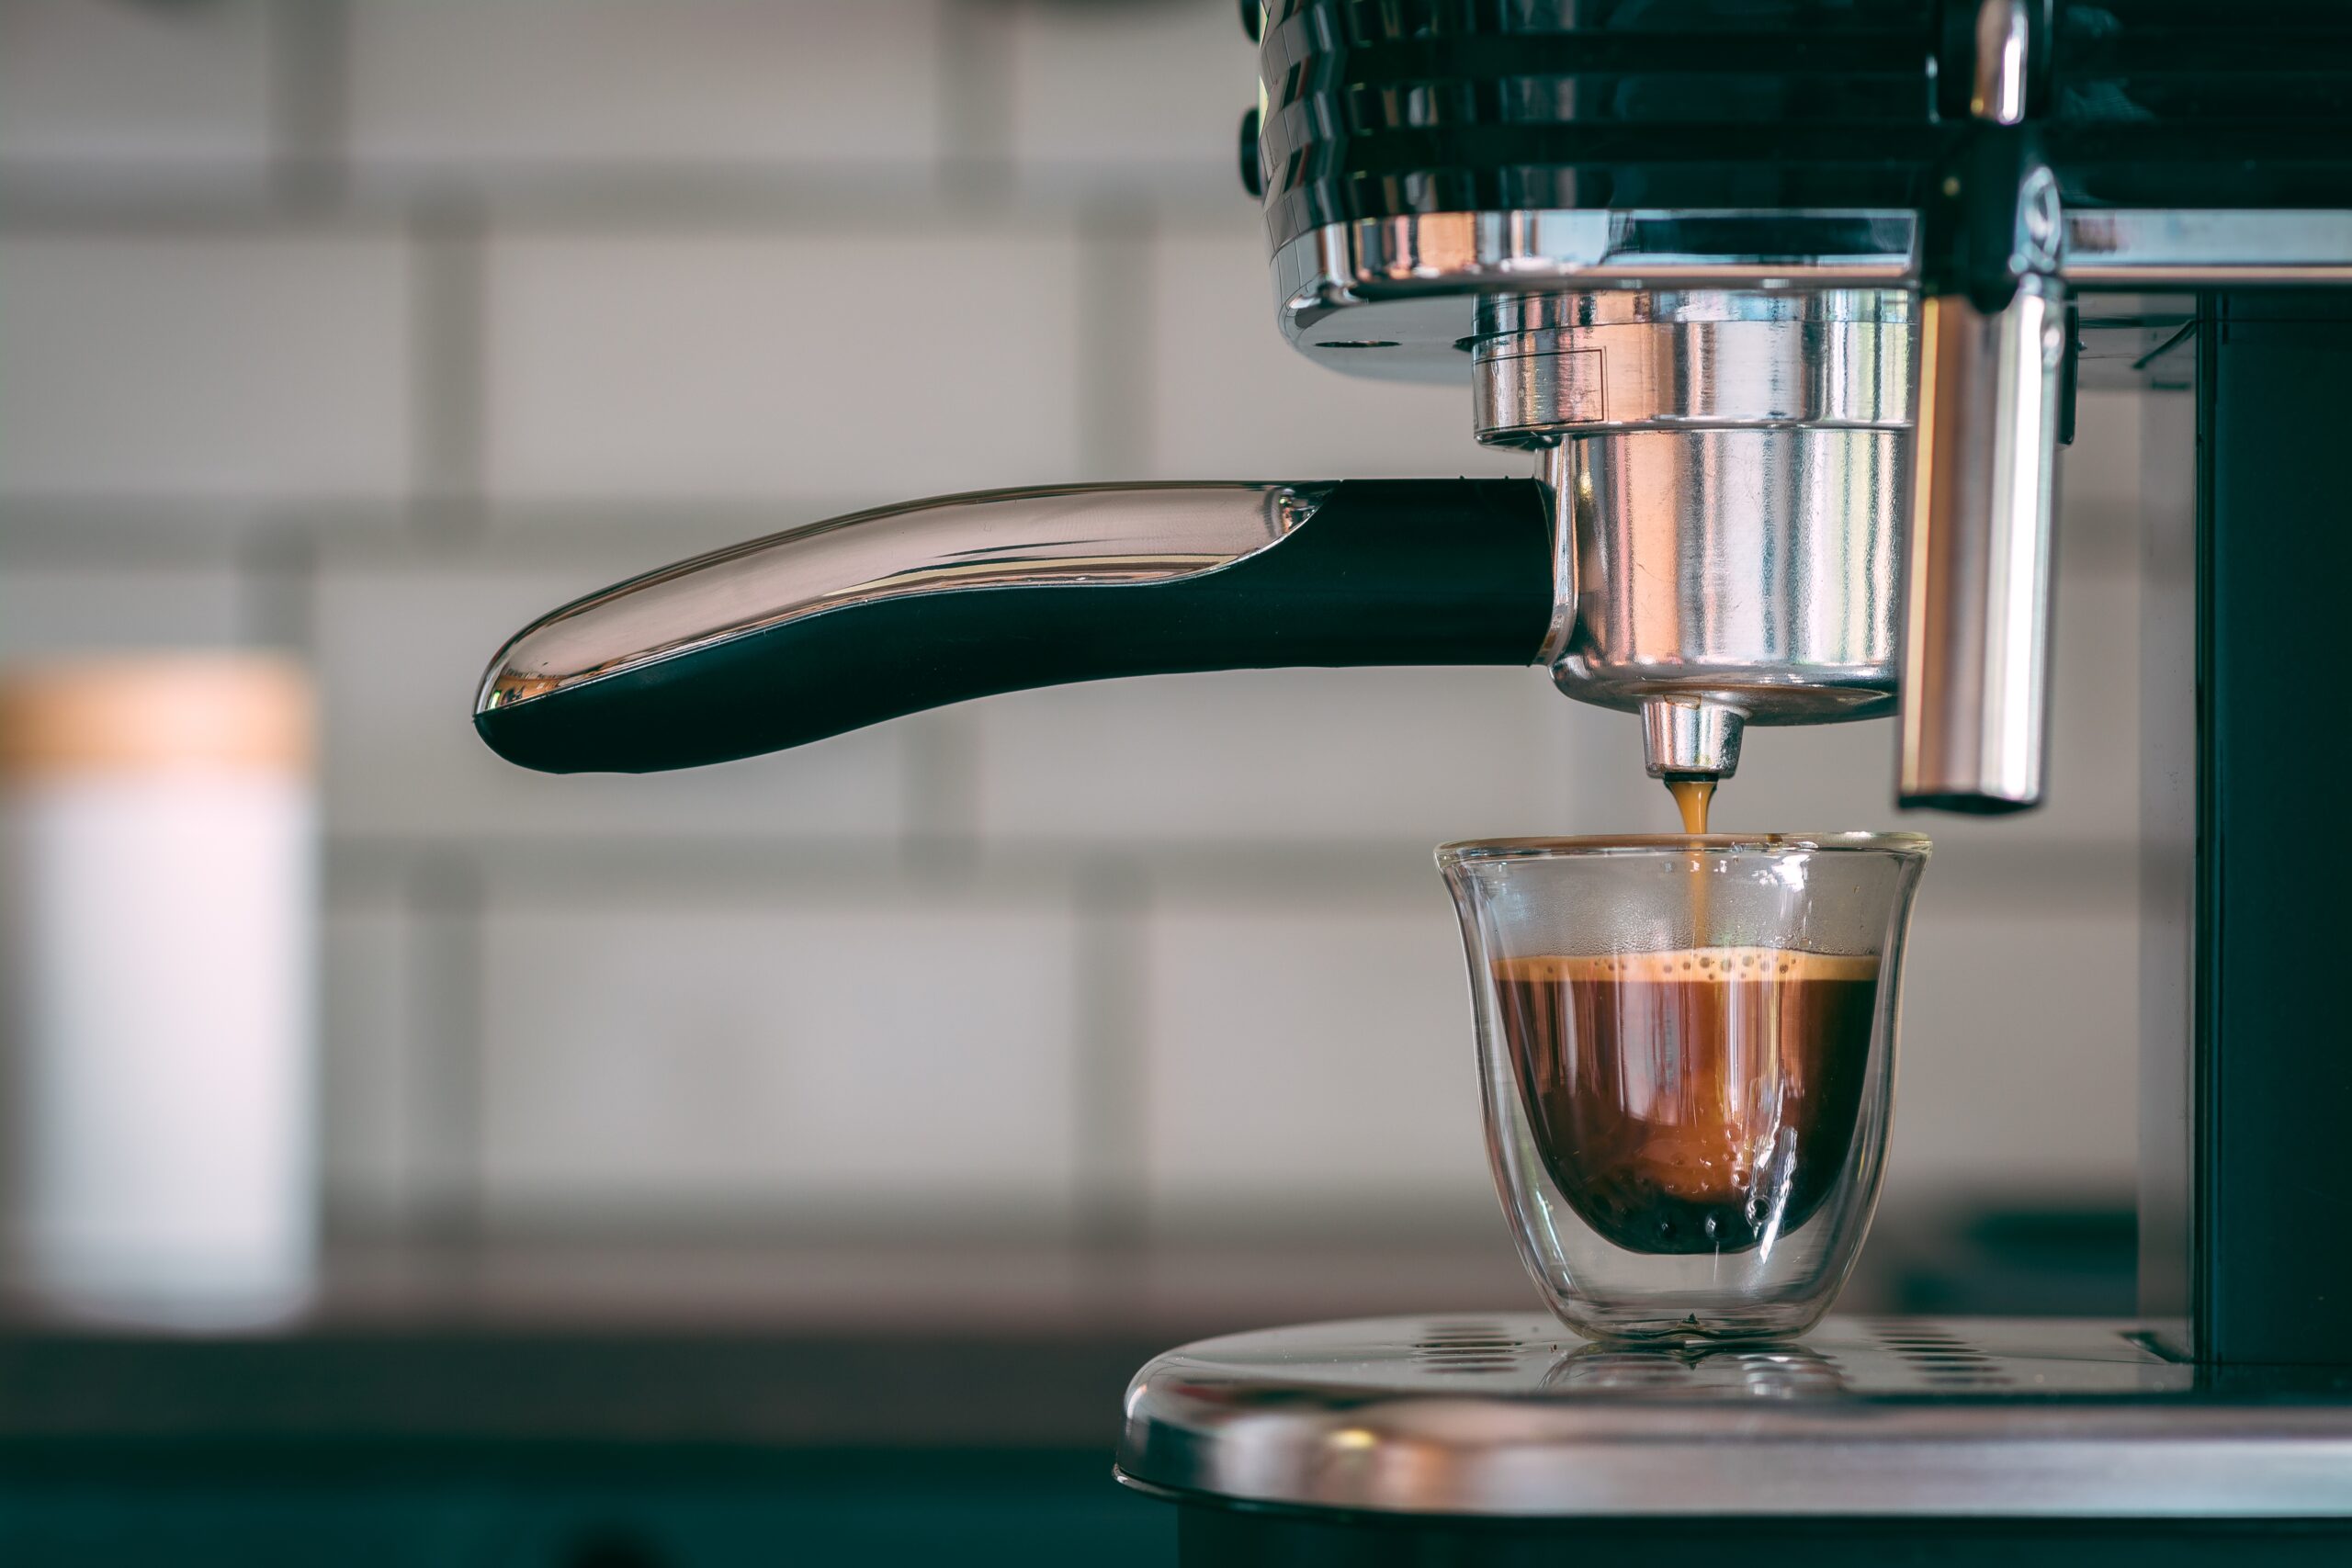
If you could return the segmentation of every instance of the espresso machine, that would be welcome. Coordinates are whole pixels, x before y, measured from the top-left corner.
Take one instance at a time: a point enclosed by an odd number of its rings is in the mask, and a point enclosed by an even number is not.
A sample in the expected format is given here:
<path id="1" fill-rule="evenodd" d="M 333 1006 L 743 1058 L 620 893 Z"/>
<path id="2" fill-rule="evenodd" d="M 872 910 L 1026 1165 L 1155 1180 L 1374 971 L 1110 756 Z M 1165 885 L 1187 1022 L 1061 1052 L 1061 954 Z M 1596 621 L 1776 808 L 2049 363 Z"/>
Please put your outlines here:
<path id="1" fill-rule="evenodd" d="M 1277 324 L 1299 353 L 1350 375 L 1466 384 L 1476 438 L 1528 453 L 1522 480 L 1310 480 L 1066 487 L 949 496 L 817 524 L 657 570 L 551 613 L 500 650 L 479 694 L 477 728 L 507 759 L 550 772 L 673 769 L 756 754 L 976 695 L 1083 679 L 1272 665 L 1543 664 L 1566 695 L 1639 714 L 1645 769 L 1667 781 L 1734 774 L 1745 728 L 1897 716 L 1893 794 L 1902 804 L 1989 815 L 2031 808 L 2043 795 L 2055 464 L 2078 383 L 2143 388 L 2142 927 L 2142 1056 L 2141 1313 L 2132 1322 L 1832 1319 L 1800 1343 L 1692 1354 L 1591 1347 L 1530 1312 L 1315 1325 L 1205 1341 L 1157 1358 L 1129 1388 L 1118 1478 L 1177 1505 L 1186 1562 L 1555 1562 L 1638 1550 L 1645 1562 L 2352 1562 L 2352 1253 L 2326 1218 L 2352 1201 L 2352 1035 L 2325 1000 L 2327 841 L 2307 815 L 2352 759 L 2330 711 L 2328 614 L 2352 577 L 2340 457 L 2352 426 L 2352 6 L 2311 0 L 1274 0 L 1240 7 L 1262 63 L 1240 163 L 1268 221 Z"/>

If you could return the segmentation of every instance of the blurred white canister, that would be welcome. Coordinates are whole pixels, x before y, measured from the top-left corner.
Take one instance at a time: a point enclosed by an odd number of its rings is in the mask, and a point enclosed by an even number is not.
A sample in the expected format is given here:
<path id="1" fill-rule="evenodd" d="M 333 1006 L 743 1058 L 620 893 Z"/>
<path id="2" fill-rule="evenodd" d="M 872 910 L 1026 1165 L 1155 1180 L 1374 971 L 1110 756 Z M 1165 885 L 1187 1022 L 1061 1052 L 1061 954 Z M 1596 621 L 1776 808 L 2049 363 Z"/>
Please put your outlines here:
<path id="1" fill-rule="evenodd" d="M 311 1288 L 315 1249 L 313 1044 L 317 906 L 312 693 L 300 667 L 272 657 L 175 655 L 84 660 L 0 672 L 0 1289 L 74 1314 L 200 1326 L 262 1323 L 299 1307 Z"/>

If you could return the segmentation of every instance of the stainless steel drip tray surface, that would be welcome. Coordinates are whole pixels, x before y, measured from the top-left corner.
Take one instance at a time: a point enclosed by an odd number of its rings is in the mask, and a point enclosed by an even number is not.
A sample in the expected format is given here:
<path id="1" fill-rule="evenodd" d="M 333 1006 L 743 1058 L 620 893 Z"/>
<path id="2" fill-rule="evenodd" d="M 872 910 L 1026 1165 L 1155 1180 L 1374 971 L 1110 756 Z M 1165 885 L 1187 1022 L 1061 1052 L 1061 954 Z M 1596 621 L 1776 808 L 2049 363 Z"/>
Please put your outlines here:
<path id="1" fill-rule="evenodd" d="M 1120 1478 L 1148 1492 L 1319 1509 L 1522 1518 L 1670 1515 L 2034 1518 L 2127 1517 L 2316 1518 L 2352 1516 L 2352 1393 L 2338 1373 L 2277 1369 L 2226 1375 L 2165 1359 L 2124 1324 L 2090 1321 L 1832 1318 L 1799 1343 L 1696 1352 L 1612 1348 L 1585 1343 L 1544 1314 L 1373 1319 L 1269 1330 L 1203 1341 L 1155 1358 L 1130 1384 L 1119 1458 Z"/>

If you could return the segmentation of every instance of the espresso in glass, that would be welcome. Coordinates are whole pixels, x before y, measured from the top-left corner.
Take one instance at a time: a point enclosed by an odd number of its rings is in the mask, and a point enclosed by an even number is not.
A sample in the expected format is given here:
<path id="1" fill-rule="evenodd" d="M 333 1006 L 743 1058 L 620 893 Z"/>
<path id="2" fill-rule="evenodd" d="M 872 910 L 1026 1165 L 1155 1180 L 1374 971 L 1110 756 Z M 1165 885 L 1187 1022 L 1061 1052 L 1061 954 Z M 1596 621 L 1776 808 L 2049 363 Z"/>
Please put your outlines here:
<path id="1" fill-rule="evenodd" d="M 1682 834 L 1606 839 L 1505 839 L 1446 845 L 1438 857 L 1460 917 L 1471 971 L 1480 1087 L 1492 1169 L 1524 1262 L 1551 1309 L 1576 1332 L 1611 1342 L 1698 1346 L 1797 1337 L 1821 1319 L 1857 1257 L 1877 1195 L 1891 1111 L 1906 920 L 1930 847 L 1915 834 Z"/>
<path id="2" fill-rule="evenodd" d="M 1879 959 L 1757 947 L 1712 947 L 1651 953 L 1515 957 L 1492 961 L 1497 1024 L 1525 1109 L 1529 1133 L 1557 1191 L 1595 1232 L 1621 1248 L 1646 1254 L 1743 1253 L 1806 1224 L 1846 1168 L 1861 1108 L 1877 1002 Z"/>

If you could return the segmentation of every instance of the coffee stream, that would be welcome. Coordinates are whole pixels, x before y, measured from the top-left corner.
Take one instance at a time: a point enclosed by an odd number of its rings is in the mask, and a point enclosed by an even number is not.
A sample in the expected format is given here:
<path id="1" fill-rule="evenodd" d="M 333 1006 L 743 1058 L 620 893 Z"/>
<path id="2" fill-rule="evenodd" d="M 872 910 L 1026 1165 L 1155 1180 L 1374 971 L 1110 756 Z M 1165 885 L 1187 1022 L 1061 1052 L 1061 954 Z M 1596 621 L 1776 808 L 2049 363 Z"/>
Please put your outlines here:
<path id="1" fill-rule="evenodd" d="M 1692 867 L 1690 948 L 1644 953 L 1505 958 L 1492 964 L 1502 1035 L 1541 1156 L 1559 1193 L 1597 1233 L 1622 1248 L 1649 1254 L 1745 1253 L 1803 1226 L 1823 1203 L 1847 1164 L 1858 1121 L 1876 1007 L 1878 959 L 1753 946 L 1713 945 L 1706 868 Z M 1683 777 L 1668 781 L 1689 833 L 1704 834 L 1715 780 Z"/>
<path id="2" fill-rule="evenodd" d="M 1712 776 L 1687 775 L 1668 778 L 1666 784 L 1679 809 L 1686 833 L 1703 836 L 1708 830 L 1710 807 L 1718 782 Z M 1706 942 L 1709 927 L 1707 874 L 1703 867 L 1694 867 L 1691 886 L 1691 926 L 1693 942 L 1702 944 Z"/>
<path id="3" fill-rule="evenodd" d="M 1708 832 L 1710 806 L 1717 786 L 1715 778 L 1702 776 L 1681 776 L 1668 779 L 1667 787 L 1678 807 L 1686 833 L 1700 835 Z"/>

